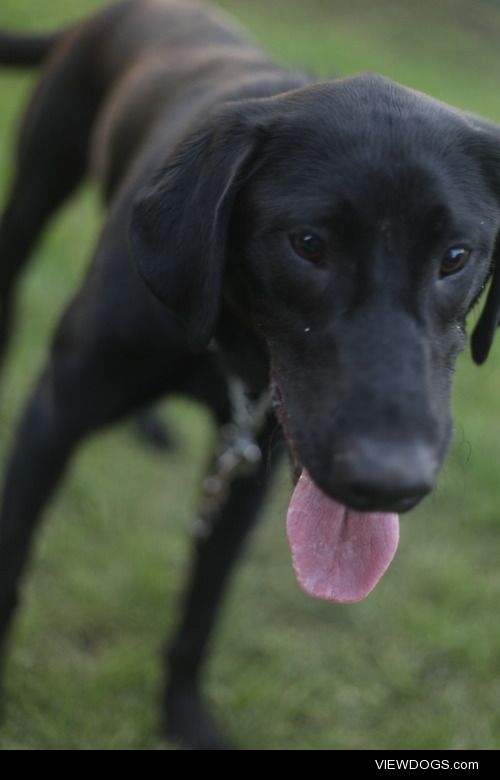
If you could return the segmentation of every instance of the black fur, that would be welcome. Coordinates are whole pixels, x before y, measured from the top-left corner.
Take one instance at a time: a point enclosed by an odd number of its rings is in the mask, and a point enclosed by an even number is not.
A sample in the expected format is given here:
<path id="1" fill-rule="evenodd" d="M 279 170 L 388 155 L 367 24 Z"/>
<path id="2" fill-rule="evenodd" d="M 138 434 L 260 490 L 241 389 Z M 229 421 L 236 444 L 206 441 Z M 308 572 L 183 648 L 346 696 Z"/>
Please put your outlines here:
<path id="1" fill-rule="evenodd" d="M 500 313 L 497 237 L 500 221 L 500 136 L 495 126 L 372 74 L 320 84 L 275 65 L 218 15 L 187 2 L 144 3 L 125 0 L 58 37 L 21 127 L 18 170 L 0 227 L 1 346 L 8 343 L 17 280 L 43 225 L 80 182 L 91 157 L 108 204 L 107 218 L 88 275 L 59 324 L 44 372 L 23 415 L 9 462 L 0 519 L 0 633 L 6 635 L 36 524 L 72 453 L 84 437 L 167 394 L 184 393 L 209 405 L 219 426 L 231 418 L 227 376 L 240 376 L 254 395 L 266 390 L 272 375 L 279 417 L 296 460 L 324 492 L 354 508 L 408 510 L 431 490 L 446 452 L 451 430 L 449 398 L 455 358 L 466 342 L 465 319 L 493 272 L 491 288 L 472 342 L 475 361 L 482 362 L 488 354 Z M 207 749 L 226 746 L 201 700 L 200 677 L 206 647 L 230 572 L 266 492 L 275 456 L 233 483 L 208 537 L 198 539 L 182 623 L 167 655 L 167 679 L 164 709 L 168 734 L 184 745 Z M 20 42 L 16 53 L 12 37 L 0 37 L 0 61 L 30 64 L 38 60 L 44 44 Z M 462 269 L 444 276 L 443 258 L 457 246 L 471 255 Z M 313 259 L 304 256 L 296 236 L 317 234 L 323 249 Z M 276 422 L 270 415 L 258 435 L 266 449 Z"/>

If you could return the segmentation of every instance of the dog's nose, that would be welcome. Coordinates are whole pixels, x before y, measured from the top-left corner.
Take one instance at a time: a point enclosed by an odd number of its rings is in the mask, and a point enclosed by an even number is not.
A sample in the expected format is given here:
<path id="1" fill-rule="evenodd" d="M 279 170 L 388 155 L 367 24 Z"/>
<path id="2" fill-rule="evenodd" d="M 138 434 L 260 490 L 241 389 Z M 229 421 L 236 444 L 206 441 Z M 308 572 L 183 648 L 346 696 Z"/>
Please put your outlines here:
<path id="1" fill-rule="evenodd" d="M 333 477 L 337 493 L 344 503 L 354 509 L 365 511 L 406 511 L 410 509 L 433 488 L 439 467 L 434 448 L 423 442 L 412 444 L 396 445 L 392 443 L 359 440 L 351 442 L 337 452 L 334 458 L 334 472 Z"/>

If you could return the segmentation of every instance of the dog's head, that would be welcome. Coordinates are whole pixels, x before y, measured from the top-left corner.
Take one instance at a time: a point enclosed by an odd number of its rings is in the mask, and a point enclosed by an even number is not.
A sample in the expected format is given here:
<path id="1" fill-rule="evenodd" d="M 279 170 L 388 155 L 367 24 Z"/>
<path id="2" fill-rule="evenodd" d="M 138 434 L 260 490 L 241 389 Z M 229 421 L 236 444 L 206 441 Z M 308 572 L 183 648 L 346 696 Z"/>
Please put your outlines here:
<path id="1" fill-rule="evenodd" d="M 500 133 L 495 126 L 377 76 L 366 76 L 309 86 L 271 98 L 230 103 L 180 146 L 177 153 L 135 203 L 131 230 L 132 246 L 140 273 L 152 292 L 183 318 L 193 347 L 202 348 L 213 334 L 223 299 L 245 317 L 267 344 L 271 360 L 274 393 L 279 418 L 304 477 L 299 489 L 309 502 L 331 499 L 360 513 L 359 528 L 371 512 L 379 513 L 381 528 L 391 512 L 408 510 L 432 489 L 446 452 L 451 430 L 449 399 L 455 360 L 466 341 L 465 318 L 493 272 L 491 287 L 471 344 L 476 362 L 482 362 L 488 354 L 500 313 L 500 273 L 494 270 L 500 215 Z M 383 533 L 394 536 L 388 525 Z"/>

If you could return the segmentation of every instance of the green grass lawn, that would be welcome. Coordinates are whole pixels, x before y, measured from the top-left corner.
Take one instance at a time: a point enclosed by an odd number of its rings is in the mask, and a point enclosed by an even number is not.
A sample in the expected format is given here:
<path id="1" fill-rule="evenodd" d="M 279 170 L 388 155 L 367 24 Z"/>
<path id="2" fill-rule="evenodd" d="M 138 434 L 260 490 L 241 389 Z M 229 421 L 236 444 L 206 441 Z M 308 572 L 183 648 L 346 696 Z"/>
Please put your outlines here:
<path id="1" fill-rule="evenodd" d="M 312 601 L 296 589 L 283 528 L 291 481 L 285 469 L 231 592 L 208 677 L 209 694 L 229 734 L 241 747 L 296 749 L 349 748 L 500 748 L 500 415 L 500 348 L 498 344 L 488 364 L 478 370 L 466 354 L 461 358 L 454 393 L 456 439 L 434 495 L 403 520 L 400 550 L 393 566 L 367 601 L 346 608 Z M 157 729 L 157 696 L 161 679 L 160 653 L 167 632 L 172 630 L 189 553 L 189 524 L 195 508 L 199 474 L 208 453 L 211 431 L 207 416 L 196 407 L 176 399 L 166 409 L 181 445 L 175 458 L 157 456 L 136 443 L 129 424 L 89 441 L 76 458 L 70 475 L 50 509 L 24 589 L 24 605 L 17 619 L 7 671 L 6 717 L 0 732 L 1 748 L 164 748 Z M 371 69 L 500 122 L 500 3 L 473 0 L 302 0 L 226 0 L 221 4 L 233 10 L 267 48 L 289 64 L 325 75 Z M 99 222 L 98 198 L 87 188 L 65 211 L 38 247 L 22 295 L 22 315 L 1 392 L 0 439 L 4 461 L 24 398 L 43 361 L 49 334 L 87 264 Z M 73 18 L 103 4 L 95 0 L 1 0 L 0 26 L 39 29 Z M 1 73 L 0 82 L 0 173 L 4 188 L 12 171 L 14 125 L 31 80 L 29 75 Z"/>

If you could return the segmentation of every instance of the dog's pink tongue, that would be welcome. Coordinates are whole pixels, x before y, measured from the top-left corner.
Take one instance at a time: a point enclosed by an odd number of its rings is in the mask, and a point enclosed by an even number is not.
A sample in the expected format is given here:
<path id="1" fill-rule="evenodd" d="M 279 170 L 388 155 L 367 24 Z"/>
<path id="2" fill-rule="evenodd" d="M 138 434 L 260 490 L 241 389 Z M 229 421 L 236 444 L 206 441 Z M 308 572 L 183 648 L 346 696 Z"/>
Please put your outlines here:
<path id="1" fill-rule="evenodd" d="M 399 519 L 397 514 L 381 513 L 365 513 L 353 511 L 331 499 L 319 490 L 304 469 L 297 484 L 290 503 L 287 519 L 287 530 L 293 565 L 299 585 L 307 594 L 316 598 L 342 603 L 356 602 L 366 597 L 384 574 L 395 554 L 399 538 Z"/>

